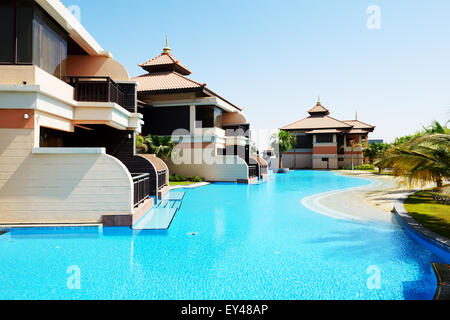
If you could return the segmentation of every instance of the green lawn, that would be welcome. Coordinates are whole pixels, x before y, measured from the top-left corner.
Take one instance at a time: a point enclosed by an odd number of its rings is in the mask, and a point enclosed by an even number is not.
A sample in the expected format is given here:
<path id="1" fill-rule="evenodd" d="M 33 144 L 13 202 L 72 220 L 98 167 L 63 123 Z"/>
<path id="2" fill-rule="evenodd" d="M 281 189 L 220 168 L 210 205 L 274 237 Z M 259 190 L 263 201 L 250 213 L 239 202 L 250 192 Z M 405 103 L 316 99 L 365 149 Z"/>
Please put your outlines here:
<path id="1" fill-rule="evenodd" d="M 429 189 L 424 191 L 420 191 L 410 196 L 405 202 L 405 208 L 411 216 L 425 227 L 445 237 L 450 238 L 450 206 L 433 200 L 433 192 Z"/>

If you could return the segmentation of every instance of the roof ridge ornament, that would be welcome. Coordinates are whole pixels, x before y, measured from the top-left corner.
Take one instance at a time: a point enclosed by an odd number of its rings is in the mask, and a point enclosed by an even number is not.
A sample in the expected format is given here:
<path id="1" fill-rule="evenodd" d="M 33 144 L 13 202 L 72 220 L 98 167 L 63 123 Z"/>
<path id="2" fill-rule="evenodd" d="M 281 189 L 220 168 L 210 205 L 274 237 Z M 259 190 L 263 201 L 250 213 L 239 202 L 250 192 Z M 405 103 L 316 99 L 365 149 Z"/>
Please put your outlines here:
<path id="1" fill-rule="evenodd" d="M 169 46 L 168 41 L 168 37 L 166 34 L 166 45 L 164 49 L 163 47 L 163 53 L 171 53 L 171 48 Z"/>

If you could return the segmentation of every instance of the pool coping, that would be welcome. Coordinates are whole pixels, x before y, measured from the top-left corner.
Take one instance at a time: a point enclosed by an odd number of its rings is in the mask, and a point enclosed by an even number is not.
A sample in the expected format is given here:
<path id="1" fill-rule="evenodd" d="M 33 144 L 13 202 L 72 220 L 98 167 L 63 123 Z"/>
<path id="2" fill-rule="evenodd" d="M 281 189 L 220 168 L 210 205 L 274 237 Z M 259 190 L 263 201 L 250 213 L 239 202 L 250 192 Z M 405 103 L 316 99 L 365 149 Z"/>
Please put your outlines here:
<path id="1" fill-rule="evenodd" d="M 393 212 L 402 225 L 424 240 L 444 251 L 450 254 L 450 239 L 440 235 L 426 228 L 409 215 L 404 206 L 404 201 L 415 192 L 409 192 L 405 197 L 397 199 L 395 203 Z"/>
<path id="2" fill-rule="evenodd" d="M 409 215 L 404 206 L 404 201 L 411 195 L 416 192 L 409 192 L 405 197 L 397 199 L 394 206 L 393 213 L 399 222 L 406 230 L 439 249 L 447 253 L 450 253 L 450 239 L 440 235 L 426 228 Z M 433 300 L 450 300 L 450 265 L 437 263 L 432 263 L 432 268 L 435 274 L 437 280 L 436 287 L 436 291 Z"/>
<path id="3" fill-rule="evenodd" d="M 211 184 L 210 182 L 198 182 L 200 183 L 196 183 L 189 185 L 180 185 L 170 186 L 170 191 L 180 189 L 190 189 L 202 187 Z"/>
<path id="4" fill-rule="evenodd" d="M 444 264 L 432 263 L 432 268 L 435 274 L 437 282 L 437 289 L 434 296 L 433 300 L 450 300 L 450 265 L 446 264 Z"/>

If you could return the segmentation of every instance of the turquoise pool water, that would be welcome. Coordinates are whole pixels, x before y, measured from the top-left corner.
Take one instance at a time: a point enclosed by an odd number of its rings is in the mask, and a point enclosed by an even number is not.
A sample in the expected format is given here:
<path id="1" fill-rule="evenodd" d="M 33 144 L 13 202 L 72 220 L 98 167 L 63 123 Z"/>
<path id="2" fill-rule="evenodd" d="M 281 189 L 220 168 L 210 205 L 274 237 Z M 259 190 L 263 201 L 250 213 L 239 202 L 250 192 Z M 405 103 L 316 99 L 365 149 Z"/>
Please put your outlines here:
<path id="1" fill-rule="evenodd" d="M 430 262 L 447 262 L 410 238 L 398 224 L 372 223 L 357 223 L 335 219 L 312 212 L 302 206 L 301 199 L 316 193 L 368 184 L 366 180 L 344 177 L 329 172 L 299 171 L 283 175 L 272 175 L 267 183 L 256 185 L 243 185 L 219 183 L 196 189 L 187 190 L 181 208 L 177 213 L 168 231 L 133 231 L 128 228 L 17 229 L 0 236 L 0 299 L 432 299 L 435 289 L 435 280 L 431 272 Z"/>

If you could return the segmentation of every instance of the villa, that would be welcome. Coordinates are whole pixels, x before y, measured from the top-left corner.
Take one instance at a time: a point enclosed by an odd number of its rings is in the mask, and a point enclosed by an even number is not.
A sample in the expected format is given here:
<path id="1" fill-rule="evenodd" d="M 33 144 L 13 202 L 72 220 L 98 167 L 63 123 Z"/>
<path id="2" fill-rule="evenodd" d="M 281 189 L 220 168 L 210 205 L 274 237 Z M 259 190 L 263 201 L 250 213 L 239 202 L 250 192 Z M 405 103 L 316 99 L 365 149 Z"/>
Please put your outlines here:
<path id="1" fill-rule="evenodd" d="M 168 187 L 168 168 L 161 160 L 151 155 L 135 155 L 135 136 L 140 133 L 143 123 L 142 116 L 137 111 L 136 82 L 131 80 L 125 68 L 98 44 L 59 0 L 14 1 L 1 3 L 1 22 L 10 28 L 2 29 L 0 55 L 0 224 L 46 224 L 99 223 L 114 226 L 130 226 L 147 212 Z"/>
<path id="2" fill-rule="evenodd" d="M 172 136 L 172 140 L 176 145 L 172 158 L 167 161 L 171 172 L 189 177 L 200 176 L 209 181 L 252 182 L 267 175 L 267 165 L 264 159 L 258 156 L 254 160 L 250 155 L 250 126 L 241 108 L 220 96 L 208 88 L 206 84 L 197 82 L 187 77 L 191 74 L 190 70 L 174 57 L 166 40 L 166 46 L 163 50 L 162 54 L 139 65 L 146 73 L 131 80 L 137 81 L 138 110 L 143 116 L 145 123 L 141 129 L 144 136 L 151 134 L 163 136 Z"/>
<path id="3" fill-rule="evenodd" d="M 356 116 L 354 120 L 346 120 L 342 121 L 332 118 L 328 109 L 321 105 L 320 98 L 316 105 L 308 111 L 309 117 L 299 120 L 280 129 L 295 135 L 296 139 L 296 144 L 295 148 L 283 153 L 283 166 L 292 169 L 337 169 L 346 166 L 360 166 L 364 162 L 362 150 L 363 146 L 367 143 L 368 134 L 374 131 L 375 127 L 366 123 L 359 121 Z"/>

